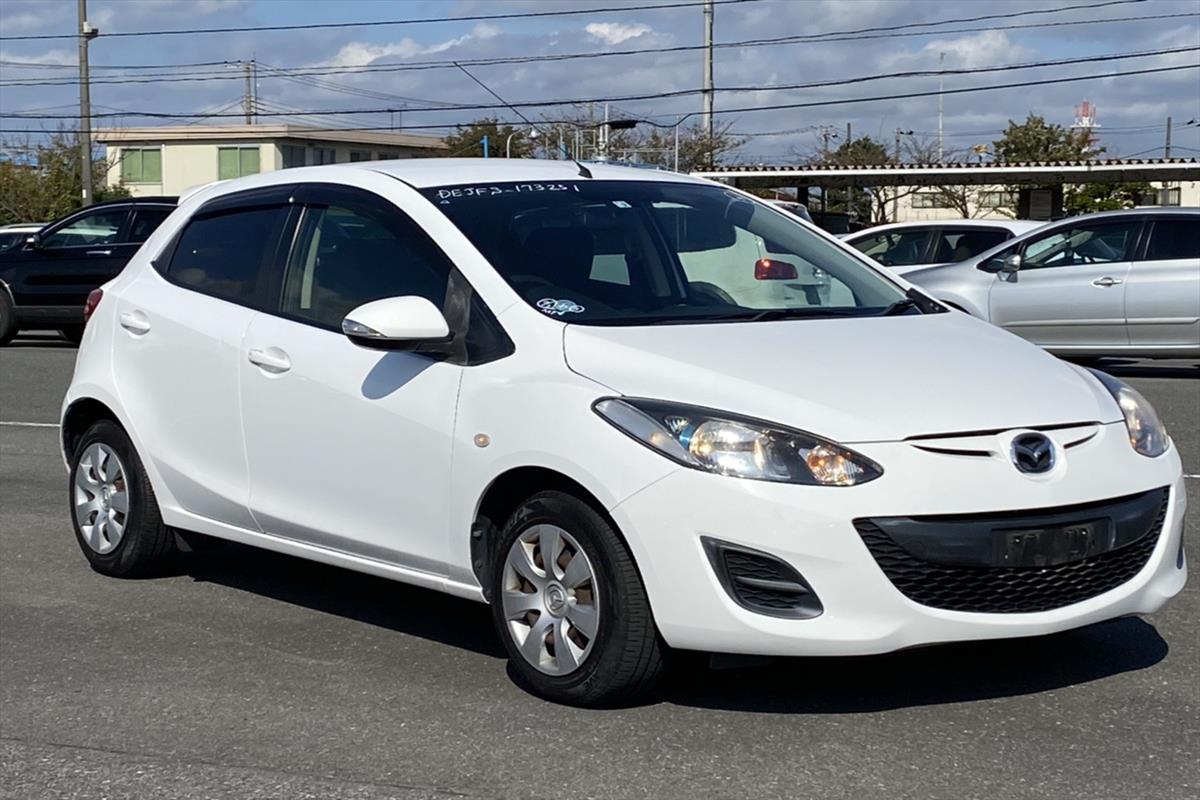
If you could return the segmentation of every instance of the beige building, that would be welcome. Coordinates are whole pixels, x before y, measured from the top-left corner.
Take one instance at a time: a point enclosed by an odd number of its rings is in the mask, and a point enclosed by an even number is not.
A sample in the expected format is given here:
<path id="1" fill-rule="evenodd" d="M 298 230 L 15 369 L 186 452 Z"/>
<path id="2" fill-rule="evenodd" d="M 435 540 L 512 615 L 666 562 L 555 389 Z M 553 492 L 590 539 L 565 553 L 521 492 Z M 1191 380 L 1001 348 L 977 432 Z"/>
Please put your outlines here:
<path id="1" fill-rule="evenodd" d="M 953 219 L 967 217 L 974 219 L 1013 219 L 1016 215 L 1017 193 L 1002 186 L 984 186 L 949 186 L 945 192 L 932 187 L 901 189 L 895 203 L 896 212 L 894 221 L 902 222 Z M 1139 205 L 1154 206 L 1158 205 L 1200 207 L 1200 181 L 1171 182 L 1165 185 L 1162 181 L 1149 183 L 1153 190 L 1142 197 Z"/>
<path id="2" fill-rule="evenodd" d="M 176 126 L 100 129 L 94 137 L 106 147 L 109 186 L 123 184 L 134 196 L 177 195 L 206 183 L 297 166 L 444 155 L 447 147 L 439 137 L 398 133 L 326 129 L 283 124 Z"/>

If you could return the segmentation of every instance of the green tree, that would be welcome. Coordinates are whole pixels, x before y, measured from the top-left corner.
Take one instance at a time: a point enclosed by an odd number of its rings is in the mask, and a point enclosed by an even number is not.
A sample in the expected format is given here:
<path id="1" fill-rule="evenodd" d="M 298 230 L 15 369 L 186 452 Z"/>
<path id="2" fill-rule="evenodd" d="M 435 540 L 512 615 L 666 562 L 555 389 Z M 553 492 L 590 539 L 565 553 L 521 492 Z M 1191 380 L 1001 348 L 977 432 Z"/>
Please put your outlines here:
<path id="1" fill-rule="evenodd" d="M 1043 117 L 1030 114 L 1022 124 L 1010 120 L 1002 138 L 992 143 L 997 160 L 1006 162 L 1027 161 L 1075 161 L 1091 159 L 1105 152 L 1104 147 L 1091 147 L 1089 130 L 1074 130 L 1055 124 L 1048 124 Z M 1151 188 L 1147 182 L 1115 184 L 1091 183 L 1064 187 L 1063 205 L 1068 214 L 1075 214 L 1129 208 L 1135 205 L 1139 196 Z M 1009 187 L 1013 192 L 1019 187 Z"/>
<path id="2" fill-rule="evenodd" d="M 993 152 L 998 162 L 1035 161 L 1067 161 L 1084 160 L 1104 152 L 1104 148 L 1091 149 L 1089 144 L 1090 134 L 1086 129 L 1072 130 L 1057 124 L 1050 124 L 1041 116 L 1029 114 L 1023 123 L 1017 123 L 1010 119 L 1001 139 L 993 141 Z"/>
<path id="3" fill-rule="evenodd" d="M 744 144 L 745 139 L 731 133 L 733 121 L 722 122 L 714 121 L 713 134 L 710 140 L 702 123 L 698 122 L 679 128 L 679 155 L 678 170 L 685 173 L 709 168 L 722 163 L 726 156 Z M 634 147 L 641 163 L 651 163 L 666 169 L 674 169 L 675 133 L 674 128 L 661 128 L 648 126 L 638 126 Z"/>
<path id="4" fill-rule="evenodd" d="M 74 132 L 64 129 L 53 133 L 49 139 L 35 144 L 29 139 L 0 141 L 0 224 L 49 221 L 68 214 L 81 206 L 82 196 L 79 150 Z M 94 197 L 96 201 L 129 195 L 129 191 L 122 186 L 108 186 L 107 178 L 109 166 L 103 158 L 92 158 Z"/>
<path id="5" fill-rule="evenodd" d="M 442 154 L 447 157 L 483 157 L 483 138 L 487 136 L 489 157 L 504 157 L 506 141 L 510 135 L 514 134 L 511 141 L 511 155 L 515 158 L 528 158 L 533 156 L 537 147 L 536 143 L 529 135 L 529 127 L 525 125 L 517 126 L 502 122 L 496 118 L 483 118 L 460 127 L 444 138 L 449 148 Z"/>

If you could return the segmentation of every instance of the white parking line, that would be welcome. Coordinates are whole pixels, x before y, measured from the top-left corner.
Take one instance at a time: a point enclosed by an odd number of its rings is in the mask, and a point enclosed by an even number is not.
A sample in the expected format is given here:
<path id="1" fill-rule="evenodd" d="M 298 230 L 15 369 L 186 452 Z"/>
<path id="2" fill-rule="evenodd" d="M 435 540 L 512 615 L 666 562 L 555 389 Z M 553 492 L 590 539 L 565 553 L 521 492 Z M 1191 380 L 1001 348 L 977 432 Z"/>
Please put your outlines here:
<path id="1" fill-rule="evenodd" d="M 57 423 L 22 422 L 18 421 L 0 421 L 0 426 L 23 427 L 46 428 L 58 428 L 61 426 Z"/>

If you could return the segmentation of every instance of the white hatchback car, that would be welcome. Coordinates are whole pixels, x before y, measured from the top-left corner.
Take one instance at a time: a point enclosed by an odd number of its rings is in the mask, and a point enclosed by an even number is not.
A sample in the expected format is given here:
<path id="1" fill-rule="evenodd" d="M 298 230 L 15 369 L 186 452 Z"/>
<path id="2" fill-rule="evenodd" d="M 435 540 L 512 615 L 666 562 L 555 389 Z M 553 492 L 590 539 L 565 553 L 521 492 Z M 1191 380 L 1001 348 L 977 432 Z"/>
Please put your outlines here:
<path id="1" fill-rule="evenodd" d="M 583 705 L 627 700 L 652 686 L 669 648 L 762 655 L 865 655 L 938 642 L 1042 634 L 1156 609 L 1183 587 L 1186 575 L 1181 533 L 1185 504 L 1179 455 L 1146 400 L 1117 380 L 1064 363 L 1012 335 L 940 305 L 808 224 L 738 191 L 688 176 L 568 162 L 429 159 L 286 170 L 213 185 L 186 198 L 116 279 L 97 290 L 62 416 L 62 447 L 70 470 L 71 516 L 81 549 L 97 571 L 117 576 L 149 573 L 202 536 L 238 541 L 488 602 L 519 681 L 546 697 Z M 762 244 L 750 263 L 731 256 L 720 271 L 711 256 L 741 239 Z M 796 277 L 818 269 L 829 291 L 817 292 Z M 782 287 L 768 294 L 745 291 L 756 282 Z"/>
<path id="2" fill-rule="evenodd" d="M 959 219 L 936 221 L 913 221 L 885 224 L 839 237 L 848 244 L 883 265 L 901 270 L 902 274 L 908 269 L 959 262 L 971 258 L 1011 239 L 1042 226 L 1043 222 L 1023 220 L 982 220 Z"/>

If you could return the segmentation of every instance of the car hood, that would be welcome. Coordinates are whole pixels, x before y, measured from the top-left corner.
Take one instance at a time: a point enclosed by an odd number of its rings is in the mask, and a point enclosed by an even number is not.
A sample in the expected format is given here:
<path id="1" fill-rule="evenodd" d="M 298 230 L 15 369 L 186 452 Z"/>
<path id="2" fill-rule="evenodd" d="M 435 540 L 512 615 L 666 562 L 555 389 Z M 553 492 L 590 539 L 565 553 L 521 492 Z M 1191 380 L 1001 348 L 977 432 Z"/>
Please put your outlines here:
<path id="1" fill-rule="evenodd" d="M 866 318 L 801 319 L 768 322 L 626 327 L 567 325 L 564 334 L 564 351 L 569 368 L 624 395 L 676 401 L 751 416 L 804 430 L 845 443 L 894 441 L 917 435 L 995 430 L 1085 422 L 1115 422 L 1121 418 L 1117 405 L 1096 380 L 1019 338 L 958 312 Z"/>

